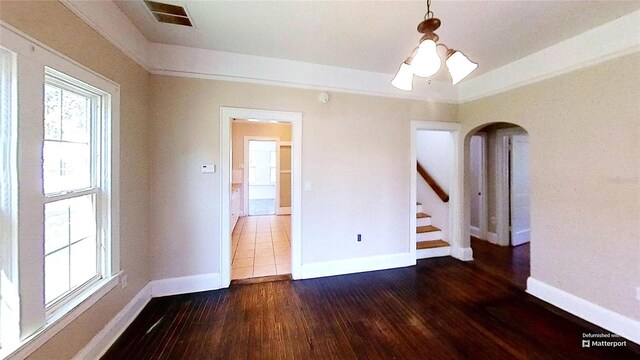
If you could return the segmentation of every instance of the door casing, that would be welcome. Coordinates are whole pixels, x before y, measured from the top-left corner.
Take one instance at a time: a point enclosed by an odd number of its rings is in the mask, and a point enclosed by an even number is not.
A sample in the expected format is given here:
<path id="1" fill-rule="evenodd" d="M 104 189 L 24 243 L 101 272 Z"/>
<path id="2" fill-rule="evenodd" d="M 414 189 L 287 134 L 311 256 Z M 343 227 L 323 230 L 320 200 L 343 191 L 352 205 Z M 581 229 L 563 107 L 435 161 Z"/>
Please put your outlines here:
<path id="1" fill-rule="evenodd" d="M 302 112 L 295 112 L 264 110 L 243 108 L 221 107 L 219 124 L 220 128 L 219 136 L 220 142 L 220 185 L 219 190 L 220 206 L 219 231 L 220 246 L 219 250 L 220 272 L 220 284 L 222 288 L 229 287 L 231 280 L 231 240 L 230 217 L 231 163 L 231 126 L 233 119 L 256 119 L 260 121 L 278 121 L 291 123 L 292 129 L 292 197 L 291 228 L 291 270 L 293 279 L 299 279 L 301 274 L 302 244 L 302 181 Z"/>

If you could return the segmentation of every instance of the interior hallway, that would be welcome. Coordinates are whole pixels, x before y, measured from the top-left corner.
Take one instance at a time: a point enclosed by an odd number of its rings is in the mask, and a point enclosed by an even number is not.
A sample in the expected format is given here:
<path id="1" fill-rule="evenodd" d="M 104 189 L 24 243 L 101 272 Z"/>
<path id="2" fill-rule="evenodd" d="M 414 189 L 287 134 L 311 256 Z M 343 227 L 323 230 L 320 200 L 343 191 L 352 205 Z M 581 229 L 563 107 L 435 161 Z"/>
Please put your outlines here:
<path id="1" fill-rule="evenodd" d="M 290 215 L 273 216 L 249 216 L 239 218 L 237 223 L 232 233 L 232 279 L 242 279 L 275 275 L 291 274 L 291 247 L 290 243 L 291 219 Z"/>

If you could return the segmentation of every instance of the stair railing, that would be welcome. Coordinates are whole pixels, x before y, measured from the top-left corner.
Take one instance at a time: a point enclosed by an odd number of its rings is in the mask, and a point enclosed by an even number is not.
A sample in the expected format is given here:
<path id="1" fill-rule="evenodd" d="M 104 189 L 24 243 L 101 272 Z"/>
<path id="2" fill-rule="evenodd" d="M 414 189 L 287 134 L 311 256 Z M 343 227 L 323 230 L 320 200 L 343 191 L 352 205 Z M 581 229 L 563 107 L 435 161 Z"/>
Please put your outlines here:
<path id="1" fill-rule="evenodd" d="M 417 161 L 417 171 L 432 189 L 441 200 L 445 203 L 449 201 L 449 196 L 442 188 L 430 175 L 422 165 Z"/>

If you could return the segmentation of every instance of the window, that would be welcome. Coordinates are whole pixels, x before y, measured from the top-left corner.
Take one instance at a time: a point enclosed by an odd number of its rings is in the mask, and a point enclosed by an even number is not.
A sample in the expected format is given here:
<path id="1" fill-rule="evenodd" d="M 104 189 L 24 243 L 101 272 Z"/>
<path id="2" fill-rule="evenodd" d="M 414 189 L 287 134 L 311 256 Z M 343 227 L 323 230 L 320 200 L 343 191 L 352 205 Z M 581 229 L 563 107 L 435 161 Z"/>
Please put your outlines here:
<path id="1" fill-rule="evenodd" d="M 72 321 L 117 285 L 119 269 L 119 138 L 119 88 L 117 84 L 22 35 L 0 24 L 0 126 L 0 328 L 0 359 L 10 355 L 16 350 L 26 357 L 30 350 L 27 344 L 35 342 L 44 343 L 56 333 L 55 323 Z"/>
<path id="2" fill-rule="evenodd" d="M 48 309 L 64 302 L 70 295 L 104 277 L 102 246 L 104 239 L 100 219 L 103 215 L 100 204 L 103 200 L 103 170 L 108 164 L 102 163 L 103 133 L 102 92 L 84 83 L 51 69 L 45 71 L 44 100 L 43 177 L 44 201 L 44 227 L 45 303 Z"/>

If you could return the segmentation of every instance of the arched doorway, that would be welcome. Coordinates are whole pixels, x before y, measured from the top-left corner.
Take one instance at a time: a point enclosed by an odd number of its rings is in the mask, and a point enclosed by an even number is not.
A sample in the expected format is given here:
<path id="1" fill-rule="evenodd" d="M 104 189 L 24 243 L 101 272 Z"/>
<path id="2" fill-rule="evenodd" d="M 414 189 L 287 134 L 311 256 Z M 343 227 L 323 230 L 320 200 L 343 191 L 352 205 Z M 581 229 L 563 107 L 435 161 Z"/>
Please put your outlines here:
<path id="1" fill-rule="evenodd" d="M 468 195 L 465 199 L 469 206 L 468 223 L 471 247 L 473 251 L 475 263 L 484 269 L 509 281 L 524 290 L 530 273 L 530 247 L 531 233 L 530 229 L 529 134 L 524 128 L 512 123 L 498 122 L 480 126 L 470 131 L 465 138 L 465 146 L 468 150 L 465 165 L 465 187 Z"/>

